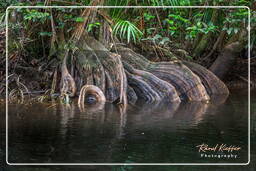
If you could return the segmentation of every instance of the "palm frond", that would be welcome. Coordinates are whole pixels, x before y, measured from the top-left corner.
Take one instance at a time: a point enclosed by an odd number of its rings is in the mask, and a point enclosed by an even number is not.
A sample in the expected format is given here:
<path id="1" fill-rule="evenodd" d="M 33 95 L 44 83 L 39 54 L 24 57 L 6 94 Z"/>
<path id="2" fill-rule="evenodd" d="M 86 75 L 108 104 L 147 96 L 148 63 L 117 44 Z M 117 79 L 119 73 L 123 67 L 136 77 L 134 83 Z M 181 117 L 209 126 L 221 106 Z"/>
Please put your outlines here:
<path id="1" fill-rule="evenodd" d="M 125 20 L 119 20 L 115 25 L 113 29 L 113 34 L 118 37 L 122 39 L 125 39 L 128 44 L 131 40 L 132 39 L 134 43 L 141 38 L 143 34 L 134 24 L 129 21 Z"/>

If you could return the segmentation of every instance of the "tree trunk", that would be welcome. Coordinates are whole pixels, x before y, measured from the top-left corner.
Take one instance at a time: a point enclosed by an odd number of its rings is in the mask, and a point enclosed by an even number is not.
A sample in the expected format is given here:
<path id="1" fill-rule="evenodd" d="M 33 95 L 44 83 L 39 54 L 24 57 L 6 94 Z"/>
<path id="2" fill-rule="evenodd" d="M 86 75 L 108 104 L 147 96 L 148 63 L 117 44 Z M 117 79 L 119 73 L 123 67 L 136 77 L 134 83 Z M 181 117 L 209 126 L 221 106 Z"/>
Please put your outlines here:
<path id="1" fill-rule="evenodd" d="M 223 51 L 220 54 L 214 62 L 209 69 L 209 70 L 215 74 L 218 78 L 223 80 L 230 69 L 233 65 L 235 61 L 235 59 L 239 54 L 241 51 L 243 47 L 241 43 L 237 41 L 237 42 L 232 43 L 224 47 Z"/>
<path id="2" fill-rule="evenodd" d="M 211 32 L 207 33 L 209 34 L 204 34 L 198 43 L 196 47 L 193 52 L 193 54 L 195 57 L 199 57 L 208 45 L 209 41 L 212 36 L 213 33 Z M 213 24 L 216 23 L 218 16 L 218 11 L 217 9 L 213 9 L 213 13 L 211 19 L 211 21 Z"/>

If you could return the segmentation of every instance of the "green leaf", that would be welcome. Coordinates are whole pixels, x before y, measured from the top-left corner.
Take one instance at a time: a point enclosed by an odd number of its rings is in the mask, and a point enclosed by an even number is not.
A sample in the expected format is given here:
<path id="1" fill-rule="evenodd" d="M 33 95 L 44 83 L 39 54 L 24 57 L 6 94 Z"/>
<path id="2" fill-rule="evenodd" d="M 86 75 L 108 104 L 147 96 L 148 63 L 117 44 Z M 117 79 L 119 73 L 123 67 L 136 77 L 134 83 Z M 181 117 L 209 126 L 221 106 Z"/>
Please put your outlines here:
<path id="1" fill-rule="evenodd" d="M 83 22 L 84 20 L 84 18 L 82 17 L 78 17 L 74 18 L 74 21 L 77 22 Z"/>
<path id="2" fill-rule="evenodd" d="M 171 30 L 177 30 L 177 27 L 173 26 L 168 28 Z"/>
<path id="3" fill-rule="evenodd" d="M 156 17 L 152 15 L 147 13 L 144 13 L 143 15 L 146 21 L 149 21 L 155 18 Z"/>
<path id="4" fill-rule="evenodd" d="M 188 55 L 185 56 L 189 59 L 193 59 L 193 57 Z"/>
<path id="5" fill-rule="evenodd" d="M 126 28 L 128 29 L 127 32 L 127 42 L 129 43 L 130 42 L 131 28 L 131 27 Z"/>

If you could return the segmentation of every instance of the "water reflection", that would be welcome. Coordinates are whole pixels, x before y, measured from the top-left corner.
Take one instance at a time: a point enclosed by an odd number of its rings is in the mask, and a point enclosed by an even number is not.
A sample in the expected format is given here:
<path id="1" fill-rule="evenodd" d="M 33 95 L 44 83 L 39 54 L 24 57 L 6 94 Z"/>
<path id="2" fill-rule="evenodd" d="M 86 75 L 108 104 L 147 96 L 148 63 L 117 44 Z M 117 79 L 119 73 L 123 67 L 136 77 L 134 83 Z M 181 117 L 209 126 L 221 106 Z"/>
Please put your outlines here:
<path id="1" fill-rule="evenodd" d="M 78 107 L 75 102 L 69 105 L 63 104 L 55 104 L 9 105 L 9 156 L 10 162 L 75 162 L 125 162 L 129 156 L 133 158 L 133 162 L 153 162 L 159 160 L 159 162 L 171 162 L 175 160 L 170 156 L 173 152 L 177 153 L 179 142 L 183 141 L 182 137 L 190 136 L 191 130 L 196 127 L 200 128 L 203 124 L 213 120 L 210 116 L 213 114 L 218 115 L 218 112 L 224 113 L 220 106 L 224 106 L 225 112 L 228 108 L 224 105 L 226 98 L 219 97 L 209 103 L 195 102 L 177 104 L 175 103 L 161 102 L 148 104 L 140 101 L 133 105 L 129 105 L 126 112 L 125 112 L 116 105 L 105 103 L 86 105 Z M 228 133 L 228 130 L 224 129 L 220 121 L 218 127 L 209 128 L 209 131 L 223 130 Z M 232 119 L 230 122 L 224 120 L 223 123 L 230 124 L 234 122 Z M 196 143 L 203 141 L 197 137 Z M 147 158 L 146 154 L 151 154 L 151 158 Z M 185 156 L 194 155 L 188 152 Z M 187 147 L 191 148 L 192 144 L 187 144 Z M 223 119 L 228 115 L 218 117 Z M 194 143 L 190 137 L 189 143 Z M 192 134 L 198 136 L 199 133 Z M 185 129 L 186 135 L 183 136 Z M 194 161 L 185 161 L 189 163 Z M 211 136 L 209 139 L 214 140 Z M 172 147 L 166 148 L 167 145 Z"/>

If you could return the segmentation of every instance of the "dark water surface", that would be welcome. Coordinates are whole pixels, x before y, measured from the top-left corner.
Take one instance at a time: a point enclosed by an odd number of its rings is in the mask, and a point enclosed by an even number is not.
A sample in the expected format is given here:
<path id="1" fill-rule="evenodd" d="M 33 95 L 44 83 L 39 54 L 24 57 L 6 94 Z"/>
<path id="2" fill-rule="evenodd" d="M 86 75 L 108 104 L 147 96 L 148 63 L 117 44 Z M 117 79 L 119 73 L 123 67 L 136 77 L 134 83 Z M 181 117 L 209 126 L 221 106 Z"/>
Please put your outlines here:
<path id="1" fill-rule="evenodd" d="M 121 114 L 116 106 L 109 104 L 97 107 L 88 107 L 81 111 L 76 104 L 71 105 L 39 104 L 28 105 L 10 104 L 8 116 L 8 144 L 9 148 L 8 161 L 11 163 L 153 163 L 205 163 L 209 162 L 214 163 L 248 163 L 248 104 L 247 93 L 239 90 L 232 93 L 227 99 L 219 97 L 208 103 L 202 103 L 198 102 L 179 104 L 151 104 L 139 103 L 134 106 L 129 106 L 126 114 Z M 202 157 L 196 146 L 205 143 L 211 147 L 222 144 L 231 145 L 242 148 L 238 151 L 228 152 L 207 152 L 207 154 L 231 155 L 237 155 L 237 158 L 223 158 Z M 4 127 L 5 116 L 4 104 L 1 107 L 1 137 L 5 136 Z M 252 93 L 252 106 L 256 107 L 256 98 L 255 93 Z M 2 142 L 0 153 L 4 154 L 5 148 Z"/>

